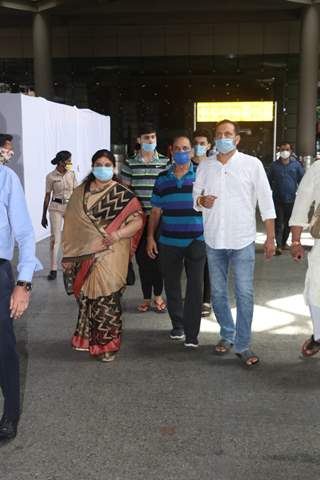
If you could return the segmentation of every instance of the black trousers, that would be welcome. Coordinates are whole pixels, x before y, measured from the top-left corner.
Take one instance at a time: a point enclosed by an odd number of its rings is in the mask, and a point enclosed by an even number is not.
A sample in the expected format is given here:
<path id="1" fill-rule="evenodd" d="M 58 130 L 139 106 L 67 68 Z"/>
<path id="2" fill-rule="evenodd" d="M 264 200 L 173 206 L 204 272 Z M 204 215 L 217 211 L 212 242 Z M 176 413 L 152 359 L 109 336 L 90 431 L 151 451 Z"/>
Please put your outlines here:
<path id="1" fill-rule="evenodd" d="M 136 253 L 136 258 L 138 265 L 139 269 L 139 273 L 143 295 L 144 299 L 152 299 L 152 290 L 155 296 L 161 296 L 163 289 L 163 280 L 161 271 L 160 266 L 159 258 L 151 259 L 148 255 L 146 250 L 147 246 L 147 234 L 148 222 L 146 222 L 145 228 Z"/>
<path id="2" fill-rule="evenodd" d="M 289 222 L 292 212 L 294 203 L 284 203 L 275 201 L 275 205 L 276 213 L 277 217 L 275 223 L 275 228 L 276 242 L 278 247 L 280 248 L 285 245 L 288 239 L 290 232 Z"/>
<path id="3" fill-rule="evenodd" d="M 19 361 L 16 349 L 16 341 L 13 326 L 13 322 L 10 316 L 10 299 L 14 284 L 14 280 L 10 263 L 9 261 L 0 260 L 0 383 L 4 398 L 4 415 L 11 420 L 18 420 L 20 412 L 20 392 L 19 369 Z"/>
<path id="4" fill-rule="evenodd" d="M 180 247 L 160 245 L 160 258 L 161 268 L 163 275 L 169 315 L 174 329 L 179 329 L 184 330 L 186 337 L 186 342 L 196 340 L 200 330 L 201 315 L 203 295 L 203 288 L 204 268 L 206 260 L 206 251 L 204 241 L 200 241 L 194 240 L 187 248 Z M 185 299 L 183 304 L 181 282 L 181 278 L 183 267 L 185 267 L 187 281 Z"/>
<path id="5" fill-rule="evenodd" d="M 210 304 L 211 302 L 211 292 L 210 281 L 208 265 L 207 259 L 204 267 L 204 279 L 203 298 L 203 303 L 206 303 Z"/>

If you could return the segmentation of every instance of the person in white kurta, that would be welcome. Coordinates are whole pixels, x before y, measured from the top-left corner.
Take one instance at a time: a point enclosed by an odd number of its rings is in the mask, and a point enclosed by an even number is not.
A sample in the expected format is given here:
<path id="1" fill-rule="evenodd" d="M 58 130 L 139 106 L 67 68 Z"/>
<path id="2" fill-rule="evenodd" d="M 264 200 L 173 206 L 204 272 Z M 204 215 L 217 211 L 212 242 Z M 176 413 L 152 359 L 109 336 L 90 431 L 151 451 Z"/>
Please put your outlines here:
<path id="1" fill-rule="evenodd" d="M 291 218 L 289 223 L 292 233 L 292 241 L 291 254 L 296 261 L 301 260 L 304 255 L 304 250 L 300 241 L 303 229 L 309 227 L 309 213 L 311 205 L 314 203 L 316 207 L 320 204 L 320 161 L 316 161 L 310 168 L 305 175 L 302 180 L 298 190 Z M 304 356 L 310 356 L 320 351 L 320 239 L 315 239 L 313 248 L 308 256 L 308 269 L 306 274 L 304 295 L 306 302 L 310 309 L 311 316 L 313 323 L 313 336 L 305 342 L 302 348 L 302 352 Z"/>

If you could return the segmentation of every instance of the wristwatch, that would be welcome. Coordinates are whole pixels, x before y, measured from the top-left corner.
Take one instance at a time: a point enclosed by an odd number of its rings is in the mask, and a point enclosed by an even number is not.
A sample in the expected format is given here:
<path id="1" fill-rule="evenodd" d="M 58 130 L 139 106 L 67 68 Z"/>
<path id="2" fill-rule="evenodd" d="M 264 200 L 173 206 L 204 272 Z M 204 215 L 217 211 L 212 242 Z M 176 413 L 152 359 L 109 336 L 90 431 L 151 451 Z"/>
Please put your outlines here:
<path id="1" fill-rule="evenodd" d="M 31 282 L 23 281 L 17 281 L 16 284 L 18 286 L 24 287 L 29 293 L 32 289 L 32 284 Z"/>

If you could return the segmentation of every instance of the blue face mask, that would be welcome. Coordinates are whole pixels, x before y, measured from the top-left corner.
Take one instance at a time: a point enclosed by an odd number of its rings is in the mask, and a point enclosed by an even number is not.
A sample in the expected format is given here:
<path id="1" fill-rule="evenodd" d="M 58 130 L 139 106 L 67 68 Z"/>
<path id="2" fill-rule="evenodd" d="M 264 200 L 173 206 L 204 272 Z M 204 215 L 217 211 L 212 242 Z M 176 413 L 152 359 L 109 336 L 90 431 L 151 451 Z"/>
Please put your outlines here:
<path id="1" fill-rule="evenodd" d="M 113 167 L 109 166 L 95 166 L 97 167 L 93 167 L 92 172 L 95 177 L 96 178 L 101 181 L 107 181 L 112 179 L 114 173 L 113 171 Z"/>
<path id="2" fill-rule="evenodd" d="M 199 157 L 204 156 L 206 154 L 207 148 L 206 146 L 202 145 L 195 145 L 194 147 L 195 155 Z"/>
<path id="3" fill-rule="evenodd" d="M 184 165 L 190 162 L 190 151 L 178 151 L 173 153 L 173 158 L 174 162 L 178 165 Z"/>
<path id="4" fill-rule="evenodd" d="M 142 150 L 146 152 L 152 152 L 156 149 L 157 145 L 157 143 L 155 142 L 151 143 L 142 143 Z"/>
<path id="5" fill-rule="evenodd" d="M 236 149 L 236 146 L 234 142 L 234 139 L 228 138 L 221 138 L 223 139 L 219 139 L 215 140 L 215 146 L 219 153 L 226 154 Z"/>

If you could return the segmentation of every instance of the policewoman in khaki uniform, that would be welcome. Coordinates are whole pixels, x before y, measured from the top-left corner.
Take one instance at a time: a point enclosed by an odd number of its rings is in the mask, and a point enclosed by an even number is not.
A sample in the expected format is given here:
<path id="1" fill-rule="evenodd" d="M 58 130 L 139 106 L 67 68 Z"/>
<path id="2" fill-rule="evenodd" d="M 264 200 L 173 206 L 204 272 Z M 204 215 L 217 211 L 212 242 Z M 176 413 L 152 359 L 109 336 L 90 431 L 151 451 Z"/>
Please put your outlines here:
<path id="1" fill-rule="evenodd" d="M 68 202 L 77 184 L 75 173 L 72 170 L 72 160 L 70 151 L 59 151 L 51 163 L 57 167 L 46 176 L 46 192 L 44 201 L 42 221 L 41 223 L 44 228 L 48 227 L 47 214 L 48 208 L 51 230 L 50 254 L 51 256 L 51 270 L 48 276 L 48 280 L 55 280 L 57 275 L 57 261 L 61 240 L 61 234 L 65 210 Z"/>

